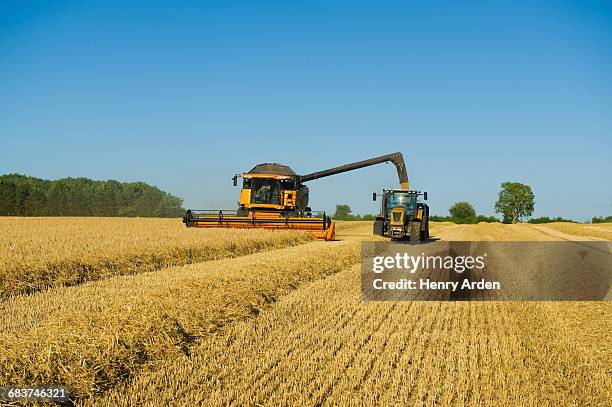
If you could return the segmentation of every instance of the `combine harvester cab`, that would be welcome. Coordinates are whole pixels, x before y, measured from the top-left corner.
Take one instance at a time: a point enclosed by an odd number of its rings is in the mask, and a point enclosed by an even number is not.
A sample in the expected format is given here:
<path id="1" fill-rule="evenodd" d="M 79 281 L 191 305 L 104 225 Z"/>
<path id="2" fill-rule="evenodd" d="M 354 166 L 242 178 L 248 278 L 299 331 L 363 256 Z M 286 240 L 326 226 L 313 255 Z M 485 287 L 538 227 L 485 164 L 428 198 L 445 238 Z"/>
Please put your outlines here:
<path id="1" fill-rule="evenodd" d="M 257 165 L 247 173 L 238 174 L 233 177 L 233 185 L 237 186 L 238 178 L 242 178 L 243 182 L 238 210 L 188 210 L 182 219 L 187 227 L 255 228 L 304 230 L 316 238 L 327 240 L 335 240 L 335 223 L 323 212 L 312 212 L 308 206 L 309 190 L 305 182 L 385 162 L 393 162 L 396 166 L 401 185 L 407 187 L 407 177 L 402 154 L 399 152 L 299 176 L 288 166 L 276 163 L 266 163 Z"/>

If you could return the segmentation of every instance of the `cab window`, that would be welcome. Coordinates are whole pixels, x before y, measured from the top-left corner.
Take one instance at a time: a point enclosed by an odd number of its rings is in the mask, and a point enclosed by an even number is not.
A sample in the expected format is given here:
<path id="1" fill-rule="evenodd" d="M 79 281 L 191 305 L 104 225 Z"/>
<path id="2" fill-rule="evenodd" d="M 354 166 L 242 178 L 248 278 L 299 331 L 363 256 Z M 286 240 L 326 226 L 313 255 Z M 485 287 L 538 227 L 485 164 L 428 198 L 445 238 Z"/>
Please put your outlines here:
<path id="1" fill-rule="evenodd" d="M 251 180 L 251 203 L 258 204 L 265 204 L 280 205 L 280 194 L 279 183 L 277 180 L 269 179 L 258 179 L 256 178 Z"/>
<path id="2" fill-rule="evenodd" d="M 386 212 L 387 219 L 390 216 L 391 210 L 397 207 L 404 207 L 407 212 L 414 211 L 416 207 L 416 194 L 398 193 L 393 193 L 388 196 Z"/>

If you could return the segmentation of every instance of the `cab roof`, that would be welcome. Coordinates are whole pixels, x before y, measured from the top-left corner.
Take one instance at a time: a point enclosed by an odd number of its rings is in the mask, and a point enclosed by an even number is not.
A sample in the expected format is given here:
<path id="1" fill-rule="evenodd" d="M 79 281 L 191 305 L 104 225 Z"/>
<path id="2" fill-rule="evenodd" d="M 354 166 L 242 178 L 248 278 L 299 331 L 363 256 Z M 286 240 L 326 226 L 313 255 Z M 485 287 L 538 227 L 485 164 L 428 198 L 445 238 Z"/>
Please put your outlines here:
<path id="1" fill-rule="evenodd" d="M 412 193 L 416 194 L 420 192 L 415 190 L 401 189 L 385 189 L 384 192 L 397 192 L 408 193 Z"/>

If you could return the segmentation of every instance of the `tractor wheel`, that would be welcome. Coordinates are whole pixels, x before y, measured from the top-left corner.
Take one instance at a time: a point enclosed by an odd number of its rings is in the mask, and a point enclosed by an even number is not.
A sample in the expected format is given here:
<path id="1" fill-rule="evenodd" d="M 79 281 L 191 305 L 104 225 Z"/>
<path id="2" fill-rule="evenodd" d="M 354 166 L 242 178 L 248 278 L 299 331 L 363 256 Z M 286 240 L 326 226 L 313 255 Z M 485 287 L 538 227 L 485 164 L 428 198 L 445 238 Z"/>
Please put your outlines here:
<path id="1" fill-rule="evenodd" d="M 427 224 L 426 224 L 420 234 L 420 240 L 423 242 L 427 242 L 429 239 L 429 228 Z"/>
<path id="2" fill-rule="evenodd" d="M 376 219 L 373 224 L 373 234 L 376 235 L 383 236 L 384 230 L 384 220 L 382 219 Z"/>
<path id="3" fill-rule="evenodd" d="M 421 240 L 421 221 L 416 220 L 411 222 L 410 227 L 410 244 L 419 244 Z"/>

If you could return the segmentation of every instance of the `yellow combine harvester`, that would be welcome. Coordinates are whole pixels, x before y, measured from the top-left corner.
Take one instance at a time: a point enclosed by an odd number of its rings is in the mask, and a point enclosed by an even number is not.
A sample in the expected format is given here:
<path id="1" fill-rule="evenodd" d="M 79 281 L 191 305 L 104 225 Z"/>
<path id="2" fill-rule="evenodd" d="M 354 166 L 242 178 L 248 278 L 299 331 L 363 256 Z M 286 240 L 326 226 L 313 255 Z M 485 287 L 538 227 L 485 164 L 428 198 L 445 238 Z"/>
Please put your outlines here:
<path id="1" fill-rule="evenodd" d="M 288 166 L 276 163 L 259 164 L 247 173 L 237 174 L 232 178 L 235 187 L 239 176 L 243 180 L 238 210 L 187 210 L 183 220 L 187 227 L 212 227 L 290 229 L 304 230 L 317 238 L 328 240 L 335 240 L 335 224 L 325 212 L 314 212 L 308 207 L 309 191 L 305 182 L 385 162 L 392 162 L 396 167 L 401 187 L 408 189 L 408 180 L 404 161 L 401 152 L 386 155 L 344 165 L 305 175 L 298 175 Z"/>

